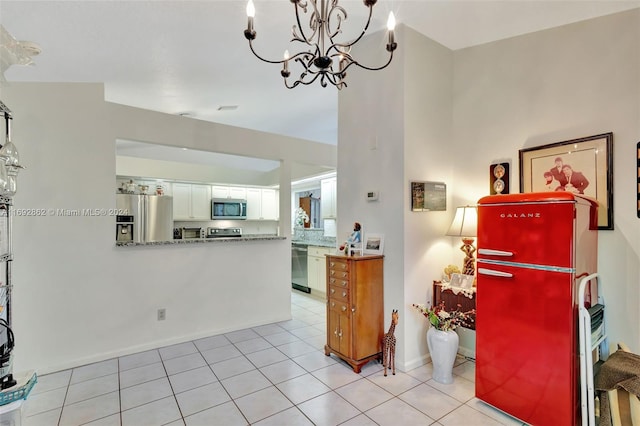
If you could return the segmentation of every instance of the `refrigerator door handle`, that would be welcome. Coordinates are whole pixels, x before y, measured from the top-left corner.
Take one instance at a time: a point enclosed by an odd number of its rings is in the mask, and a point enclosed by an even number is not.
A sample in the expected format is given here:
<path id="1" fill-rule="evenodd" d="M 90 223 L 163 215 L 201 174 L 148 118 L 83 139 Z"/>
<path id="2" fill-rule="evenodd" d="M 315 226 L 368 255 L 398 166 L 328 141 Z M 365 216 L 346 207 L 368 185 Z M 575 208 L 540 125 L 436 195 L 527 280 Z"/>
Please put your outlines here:
<path id="1" fill-rule="evenodd" d="M 497 256 L 510 257 L 514 255 L 514 253 L 512 252 L 489 249 L 486 249 L 482 248 L 478 250 L 478 254 L 487 255 Z"/>
<path id="2" fill-rule="evenodd" d="M 492 270 L 484 268 L 479 268 L 477 273 L 481 274 L 499 277 L 513 278 L 513 274 L 505 272 Z"/>

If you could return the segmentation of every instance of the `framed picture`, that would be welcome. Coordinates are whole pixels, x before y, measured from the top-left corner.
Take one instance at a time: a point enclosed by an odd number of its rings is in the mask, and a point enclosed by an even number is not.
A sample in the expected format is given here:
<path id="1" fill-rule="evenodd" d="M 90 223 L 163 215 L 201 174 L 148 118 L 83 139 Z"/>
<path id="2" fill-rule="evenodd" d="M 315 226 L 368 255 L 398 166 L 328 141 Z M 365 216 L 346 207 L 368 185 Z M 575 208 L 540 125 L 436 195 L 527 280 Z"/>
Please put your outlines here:
<path id="1" fill-rule="evenodd" d="M 598 230 L 613 230 L 613 132 L 560 142 L 533 148 L 519 150 L 520 174 L 520 192 L 567 191 L 591 197 L 598 201 Z"/>
<path id="2" fill-rule="evenodd" d="M 451 274 L 451 280 L 450 285 L 453 287 L 468 289 L 472 288 L 475 277 L 472 275 L 467 275 L 456 273 Z"/>
<path id="3" fill-rule="evenodd" d="M 446 184 L 441 182 L 411 182 L 410 188 L 411 192 L 411 211 L 446 211 Z"/>
<path id="4" fill-rule="evenodd" d="M 384 240 L 384 235 L 380 234 L 366 234 L 364 240 L 364 245 L 363 249 L 365 254 L 383 254 Z"/>
<path id="5" fill-rule="evenodd" d="M 509 194 L 510 189 L 509 186 L 509 163 L 497 163 L 490 165 L 490 195 L 503 194 Z"/>

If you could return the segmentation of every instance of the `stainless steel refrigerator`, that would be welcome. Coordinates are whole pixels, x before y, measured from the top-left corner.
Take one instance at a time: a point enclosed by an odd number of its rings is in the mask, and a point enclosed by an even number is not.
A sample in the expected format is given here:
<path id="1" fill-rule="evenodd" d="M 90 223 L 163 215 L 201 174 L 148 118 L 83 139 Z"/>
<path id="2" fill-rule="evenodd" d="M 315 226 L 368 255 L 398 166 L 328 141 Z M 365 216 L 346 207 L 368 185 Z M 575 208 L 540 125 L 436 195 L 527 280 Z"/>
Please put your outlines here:
<path id="1" fill-rule="evenodd" d="M 148 242 L 173 240 L 173 200 L 171 196 L 167 196 L 132 194 L 116 194 L 116 206 L 121 216 L 129 216 L 133 224 L 132 237 L 132 242 Z"/>

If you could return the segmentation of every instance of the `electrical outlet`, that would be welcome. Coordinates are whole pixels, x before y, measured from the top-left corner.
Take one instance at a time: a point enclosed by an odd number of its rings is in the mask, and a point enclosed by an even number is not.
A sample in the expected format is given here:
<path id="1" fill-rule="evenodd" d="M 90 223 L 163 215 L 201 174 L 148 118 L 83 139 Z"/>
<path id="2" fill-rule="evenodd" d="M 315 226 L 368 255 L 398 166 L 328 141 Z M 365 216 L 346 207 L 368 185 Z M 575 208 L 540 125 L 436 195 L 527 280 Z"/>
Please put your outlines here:
<path id="1" fill-rule="evenodd" d="M 166 318 L 166 309 L 162 308 L 157 310 L 157 320 L 160 321 L 165 320 Z"/>

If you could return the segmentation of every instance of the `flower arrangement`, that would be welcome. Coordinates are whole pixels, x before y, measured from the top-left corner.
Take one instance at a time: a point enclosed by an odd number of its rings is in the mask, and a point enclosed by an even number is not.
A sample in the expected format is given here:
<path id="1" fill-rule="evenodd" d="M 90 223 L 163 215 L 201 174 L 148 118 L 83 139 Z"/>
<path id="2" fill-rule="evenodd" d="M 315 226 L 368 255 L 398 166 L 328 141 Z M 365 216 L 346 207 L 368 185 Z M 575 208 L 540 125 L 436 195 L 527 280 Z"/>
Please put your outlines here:
<path id="1" fill-rule="evenodd" d="M 445 309 L 444 302 L 442 302 L 434 307 L 428 307 L 423 304 L 413 304 L 412 306 L 422 313 L 429 321 L 429 322 L 436 330 L 445 331 L 452 331 L 456 329 L 460 326 L 466 325 L 474 321 L 473 315 L 475 314 L 475 310 L 471 310 L 466 312 L 459 311 L 461 305 L 458 304 L 458 308 L 452 311 L 448 311 Z"/>
<path id="2" fill-rule="evenodd" d="M 304 208 L 298 207 L 295 212 L 295 222 L 296 226 L 302 227 L 304 224 L 309 222 L 309 217 L 305 210 L 303 209 Z"/>
<path id="3" fill-rule="evenodd" d="M 461 272 L 459 268 L 455 265 L 450 264 L 445 268 L 444 269 L 443 281 L 447 282 L 451 281 L 452 274 L 455 273 L 459 273 Z"/>

